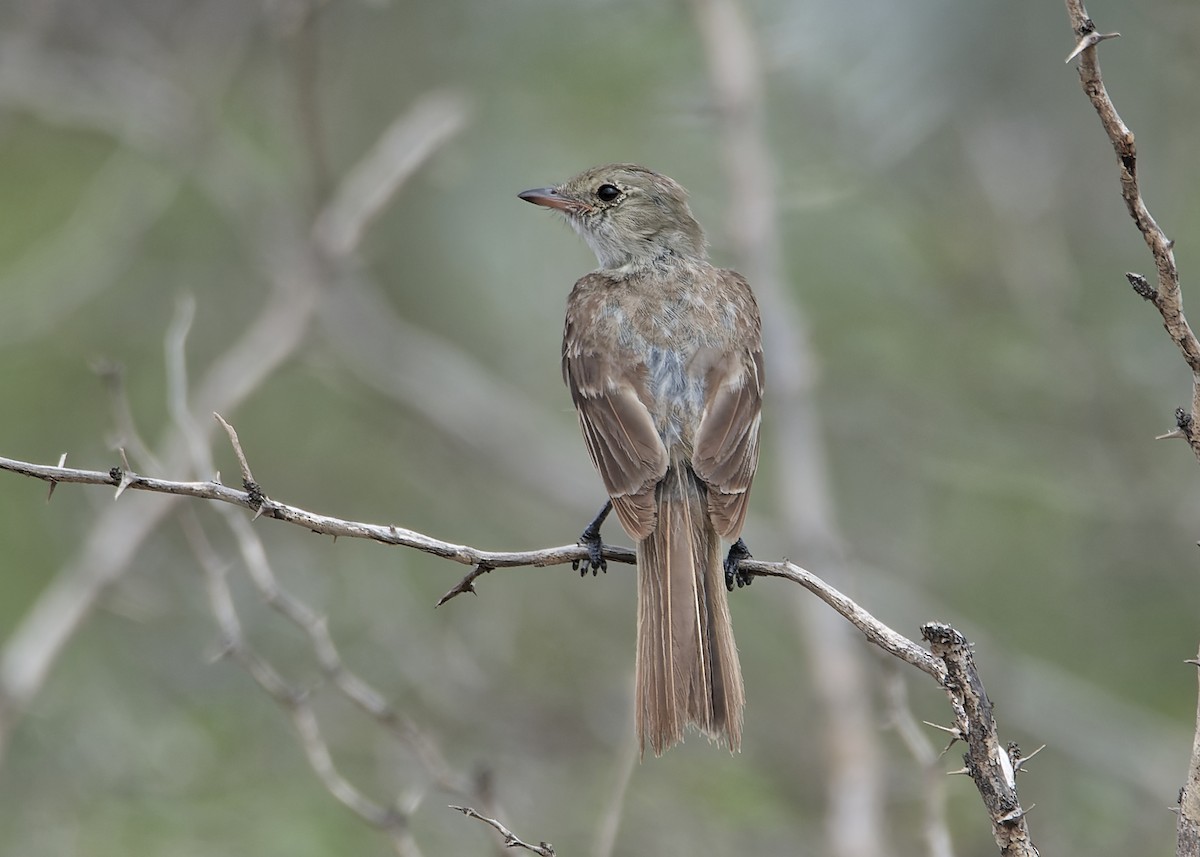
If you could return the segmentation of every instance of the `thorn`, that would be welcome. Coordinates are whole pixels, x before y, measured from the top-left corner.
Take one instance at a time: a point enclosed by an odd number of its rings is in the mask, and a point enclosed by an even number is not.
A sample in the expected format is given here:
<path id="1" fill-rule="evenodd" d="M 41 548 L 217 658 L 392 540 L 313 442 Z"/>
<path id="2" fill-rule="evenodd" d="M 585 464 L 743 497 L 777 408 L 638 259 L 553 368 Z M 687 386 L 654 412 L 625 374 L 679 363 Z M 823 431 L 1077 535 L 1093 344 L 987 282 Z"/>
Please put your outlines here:
<path id="1" fill-rule="evenodd" d="M 58 483 L 57 480 L 51 479 L 46 499 L 46 503 L 49 503 L 52 497 Z M 64 452 L 60 457 L 57 465 L 60 469 L 64 467 L 67 459 L 68 454 Z"/>
<path id="2" fill-rule="evenodd" d="M 962 737 L 961 732 L 957 727 L 947 727 L 928 721 L 921 721 L 926 725 L 952 735 L 957 740 L 961 740 Z"/>
<path id="3" fill-rule="evenodd" d="M 1013 759 L 1015 772 L 1016 771 L 1028 770 L 1024 767 L 1029 760 L 1033 758 L 1039 753 L 1046 748 L 1047 744 L 1043 744 L 1038 748 L 1027 756 L 1022 756 L 1016 755 Z"/>
<path id="4" fill-rule="evenodd" d="M 463 584 L 461 583 L 447 592 L 436 602 L 435 607 L 439 607 L 455 597 L 466 592 L 476 595 L 478 595 L 472 583 Z"/>
<path id="5" fill-rule="evenodd" d="M 1186 436 L 1182 430 L 1177 428 L 1163 434 L 1158 435 L 1154 438 L 1155 440 L 1176 439 L 1186 439 Z"/>
<path id="6" fill-rule="evenodd" d="M 1019 806 L 1007 814 L 995 820 L 1000 824 L 1015 823 L 1025 816 L 1037 805 L 1032 803 L 1028 809 L 1024 809 Z"/>
<path id="7" fill-rule="evenodd" d="M 1069 63 L 1083 52 L 1083 51 L 1093 47 L 1103 41 L 1120 37 L 1120 33 L 1112 33 L 1102 34 L 1092 31 L 1084 35 L 1078 42 L 1075 48 L 1070 55 L 1066 58 L 1065 63 Z"/>
<path id="8" fill-rule="evenodd" d="M 947 772 L 947 776 L 958 775 L 969 775 L 969 770 L 964 766 L 963 768 L 956 770 Z"/>
<path id="9" fill-rule="evenodd" d="M 123 464 L 123 468 L 120 472 L 120 480 L 113 500 L 118 499 L 126 489 L 134 482 L 136 477 L 131 471 L 125 449 L 120 447 L 119 451 Z"/>
<path id="10" fill-rule="evenodd" d="M 1192 666 L 1200 667 L 1200 660 L 1193 658 L 1189 658 L 1184 661 L 1185 664 L 1194 665 Z"/>

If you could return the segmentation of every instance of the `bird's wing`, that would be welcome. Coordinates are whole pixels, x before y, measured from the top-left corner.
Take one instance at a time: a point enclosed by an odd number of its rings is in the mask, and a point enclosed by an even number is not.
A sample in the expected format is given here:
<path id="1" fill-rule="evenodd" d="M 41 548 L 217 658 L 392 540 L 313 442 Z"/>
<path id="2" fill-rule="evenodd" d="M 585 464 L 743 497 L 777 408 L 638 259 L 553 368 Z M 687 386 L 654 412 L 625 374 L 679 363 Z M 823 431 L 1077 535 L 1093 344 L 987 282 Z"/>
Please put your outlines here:
<path id="1" fill-rule="evenodd" d="M 633 539 L 646 538 L 654 529 L 656 521 L 655 486 L 667 471 L 668 455 L 639 391 L 644 392 L 646 369 L 633 359 L 614 359 L 612 354 L 602 352 L 593 340 L 592 331 L 579 325 L 579 317 L 595 318 L 569 308 L 563 347 L 563 376 L 569 388 L 590 457 L 601 477 L 622 525 Z"/>
<path id="2" fill-rule="evenodd" d="M 744 348 L 726 352 L 714 361 L 707 374 L 705 410 L 695 436 L 692 463 L 694 472 L 709 485 L 708 502 L 710 518 L 717 532 L 724 538 L 733 539 L 739 535 L 746 516 L 750 488 L 757 467 L 762 396 L 765 378 L 757 312 L 748 289 L 740 277 L 733 275 L 737 284 L 744 288 L 749 323 Z"/>

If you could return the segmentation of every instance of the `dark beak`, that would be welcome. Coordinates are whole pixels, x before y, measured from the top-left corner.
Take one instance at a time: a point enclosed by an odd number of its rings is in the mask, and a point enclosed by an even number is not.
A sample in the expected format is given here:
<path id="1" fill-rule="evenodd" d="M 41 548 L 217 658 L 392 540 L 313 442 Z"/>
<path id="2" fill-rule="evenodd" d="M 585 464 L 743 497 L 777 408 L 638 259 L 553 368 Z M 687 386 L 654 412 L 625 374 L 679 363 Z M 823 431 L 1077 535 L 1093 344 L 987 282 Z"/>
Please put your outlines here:
<path id="1" fill-rule="evenodd" d="M 568 211 L 578 207 L 577 203 L 564 197 L 553 187 L 526 190 L 518 194 L 519 198 L 528 202 L 542 206 L 564 211 Z"/>

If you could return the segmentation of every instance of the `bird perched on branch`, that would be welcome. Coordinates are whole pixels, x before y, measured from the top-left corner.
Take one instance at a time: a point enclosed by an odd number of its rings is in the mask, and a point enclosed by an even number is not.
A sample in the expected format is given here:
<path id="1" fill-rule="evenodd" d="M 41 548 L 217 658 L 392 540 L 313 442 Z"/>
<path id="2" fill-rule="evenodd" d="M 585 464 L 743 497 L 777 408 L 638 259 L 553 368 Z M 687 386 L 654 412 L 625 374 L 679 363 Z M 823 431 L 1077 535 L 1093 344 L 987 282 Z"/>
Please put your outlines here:
<path id="1" fill-rule="evenodd" d="M 759 313 L 751 289 L 739 274 L 710 264 L 703 232 L 690 211 L 685 190 L 672 179 L 639 165 L 616 164 L 592 168 L 556 186 L 524 191 L 519 198 L 561 212 L 595 252 L 600 268 L 577 281 L 568 300 L 562 355 L 563 375 L 575 405 L 586 446 L 611 500 L 584 533 L 593 573 L 604 565 L 598 528 L 611 507 L 637 547 L 638 590 L 636 720 L 640 747 L 650 746 L 657 756 L 682 739 L 689 721 L 712 739 L 724 739 L 731 750 L 739 749 L 743 719 L 744 689 L 725 590 L 750 582 L 736 567 L 748 553 L 739 537 L 758 460 L 760 411 L 764 380 Z M 720 540 L 735 542 L 723 564 Z"/>

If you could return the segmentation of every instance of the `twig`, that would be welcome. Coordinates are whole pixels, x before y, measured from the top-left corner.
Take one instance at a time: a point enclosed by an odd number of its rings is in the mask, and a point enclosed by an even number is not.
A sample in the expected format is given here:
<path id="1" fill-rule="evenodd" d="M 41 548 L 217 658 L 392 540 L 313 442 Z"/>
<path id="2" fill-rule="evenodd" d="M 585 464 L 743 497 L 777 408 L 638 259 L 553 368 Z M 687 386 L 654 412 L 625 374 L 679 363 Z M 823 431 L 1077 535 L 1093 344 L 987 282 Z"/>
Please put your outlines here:
<path id="1" fill-rule="evenodd" d="M 640 759 L 640 750 L 633 727 L 626 730 L 626 735 L 616 763 L 616 779 L 606 807 L 600 819 L 593 846 L 592 857 L 611 857 L 615 852 L 616 841 L 624 811 L 626 794 L 634 772 Z"/>
<path id="2" fill-rule="evenodd" d="M 1179 793 L 1179 817 L 1177 823 L 1177 857 L 1196 857 L 1200 852 L 1200 694 L 1198 694 L 1196 724 L 1187 778 L 1185 784 Z M 1200 652 L 1197 658 L 1188 662 L 1195 666 L 1200 666 Z M 1200 682 L 1200 670 L 1196 671 Z"/>
<path id="3" fill-rule="evenodd" d="M 268 498 L 264 495 L 261 500 L 262 516 L 303 527 L 315 533 L 339 537 L 366 539 L 389 545 L 409 547 L 466 565 L 475 566 L 482 564 L 495 568 L 552 566 L 587 558 L 587 548 L 577 544 L 527 551 L 489 551 L 439 540 L 415 531 L 395 526 L 355 522 L 318 514 Z M 43 465 L 0 457 L 0 471 L 7 471 L 47 481 L 117 486 L 124 479 L 129 490 L 150 492 L 218 501 L 256 511 L 256 497 L 247 491 L 235 489 L 213 481 L 185 482 L 154 478 L 117 468 L 105 472 Z M 633 565 L 636 556 L 631 549 L 607 545 L 602 549 L 606 560 Z"/>
<path id="4" fill-rule="evenodd" d="M 491 551 L 443 541 L 415 531 L 399 527 L 350 521 L 314 513 L 266 497 L 256 498 L 247 491 L 230 488 L 215 482 L 178 482 L 147 477 L 118 468 L 103 472 L 34 464 L 0 457 L 0 469 L 48 481 L 112 485 L 123 481 L 130 489 L 207 499 L 255 510 L 260 507 L 263 517 L 293 524 L 320 534 L 371 540 L 384 544 L 411 548 L 472 567 L 472 571 L 439 604 L 463 592 L 474 591 L 469 584 L 486 570 L 523 567 L 542 567 L 566 564 L 588 557 L 587 547 L 577 544 L 523 551 Z M 863 633 L 869 642 L 934 677 L 940 684 L 946 680 L 943 664 L 923 648 L 887 626 L 847 596 L 808 571 L 790 562 L 742 561 L 742 570 L 757 576 L 786 578 L 813 592 Z M 602 549 L 605 559 L 616 563 L 635 564 L 635 553 L 627 548 L 605 545 Z"/>
<path id="5" fill-rule="evenodd" d="M 788 561 L 775 563 L 744 559 L 739 566 L 741 570 L 757 576 L 780 577 L 793 581 L 816 595 L 859 630 L 872 644 L 928 674 L 944 686 L 947 672 L 942 662 L 925 649 L 884 624 L 854 601 L 810 572 Z"/>
<path id="6" fill-rule="evenodd" d="M 1017 794 L 1014 765 L 1007 751 L 999 742 L 991 704 L 975 665 L 970 645 L 963 635 L 948 625 L 932 622 L 922 626 L 922 637 L 930 643 L 933 654 L 945 664 L 946 679 L 943 683 L 956 714 L 956 727 L 968 749 L 964 757 L 964 771 L 973 779 L 991 819 L 995 841 L 1004 857 L 1037 857 L 1038 853 L 1030 838 L 1025 810 L 1020 805 Z"/>
<path id="7" fill-rule="evenodd" d="M 368 227 L 385 208 L 396 192 L 428 157 L 465 126 L 468 112 L 465 97 L 453 92 L 436 92 L 425 96 L 404 114 L 392 122 L 369 152 L 340 183 L 331 202 L 319 215 L 314 226 L 314 238 L 323 251 L 333 258 L 344 257 L 356 249 Z"/>
<path id="8" fill-rule="evenodd" d="M 531 845 L 521 840 L 499 821 L 482 815 L 475 810 L 469 807 L 450 805 L 449 808 L 460 812 L 468 817 L 477 819 L 493 827 L 503 836 L 505 847 L 516 847 L 523 848 L 543 857 L 556 857 L 556 853 L 552 845 L 544 841 L 536 845 Z"/>
<path id="9" fill-rule="evenodd" d="M 1183 438 L 1187 440 L 1196 458 L 1200 460 L 1200 351 L 1200 343 L 1184 315 L 1178 272 L 1173 253 L 1173 243 L 1152 217 L 1141 195 L 1137 174 L 1137 156 L 1134 136 L 1119 116 L 1103 82 L 1096 49 L 1097 44 L 1118 34 L 1099 35 L 1081 0 L 1065 0 L 1070 23 L 1078 41 L 1067 62 L 1078 56 L 1081 84 L 1098 115 L 1118 159 L 1122 195 L 1129 213 L 1153 256 L 1157 273 L 1157 283 L 1154 287 L 1140 274 L 1127 272 L 1126 277 L 1136 294 L 1153 304 L 1160 314 L 1165 329 L 1180 351 L 1192 374 L 1192 401 L 1190 411 L 1176 409 L 1176 428 L 1158 438 Z M 1187 781 L 1180 793 L 1176 852 L 1179 857 L 1200 855 L 1200 706 L 1199 702 Z"/>
<path id="10" fill-rule="evenodd" d="M 397 836 L 407 828 L 407 817 L 396 809 L 382 806 L 370 800 L 338 772 L 309 701 L 310 692 L 290 685 L 268 661 L 260 656 L 246 643 L 227 579 L 228 569 L 217 557 L 194 516 L 181 517 L 185 534 L 206 575 L 211 608 L 223 635 L 221 655 L 231 657 L 241 664 L 264 692 L 289 713 L 309 764 L 327 790 L 349 809 L 372 826 Z"/>
<path id="11" fill-rule="evenodd" d="M 373 802 L 337 771 L 306 693 L 288 688 L 270 662 L 249 647 L 243 636 L 223 564 L 218 562 L 193 508 L 187 508 L 181 518 L 187 536 L 208 578 L 211 609 L 226 642 L 224 648 L 253 676 L 258 684 L 290 713 L 306 758 L 327 791 L 366 821 L 385 830 L 398 857 L 418 857 L 420 852 L 407 823 L 409 811 L 401 811 L 398 797 L 387 810 Z M 376 689 L 345 666 L 329 632 L 326 619 L 282 587 L 273 573 L 265 548 L 248 520 L 227 503 L 216 506 L 236 538 L 247 573 L 261 599 L 305 632 L 324 674 L 345 697 L 408 746 L 439 789 L 474 798 L 466 777 L 454 774 L 438 751 L 411 722 L 390 706 Z M 170 411 L 181 434 L 188 438 L 195 471 L 212 470 L 212 456 L 187 402 L 186 342 L 195 303 L 184 299 L 165 340 Z M 235 429 L 219 415 L 213 415 L 225 431 L 239 464 L 244 488 L 261 510 L 261 495 Z M 128 431 L 137 436 L 130 414 Z M 129 414 L 127 406 L 117 412 Z"/>
<path id="12" fill-rule="evenodd" d="M 937 766 L 940 755 L 921 729 L 910 708 L 905 677 L 896 669 L 887 679 L 886 686 L 890 724 L 922 770 L 924 811 L 921 822 L 928 857 L 953 857 L 954 851 L 946 819 L 945 779 L 940 773 Z"/>
<path id="13" fill-rule="evenodd" d="M 1180 422 L 1179 430 L 1188 441 L 1196 457 L 1200 460 L 1200 432 L 1194 429 L 1200 422 L 1200 343 L 1184 315 L 1177 267 L 1173 253 L 1173 242 L 1152 217 L 1141 195 L 1137 173 L 1137 155 L 1134 135 L 1119 116 L 1103 82 L 1097 55 L 1096 45 L 1119 34 L 1099 35 L 1081 0 L 1066 0 L 1067 11 L 1078 42 L 1068 61 L 1078 56 L 1081 84 L 1096 111 L 1117 156 L 1122 195 L 1129 213 L 1151 252 L 1157 270 L 1157 287 L 1152 287 L 1143 276 L 1131 273 L 1126 275 L 1136 293 L 1153 304 L 1160 314 L 1166 331 L 1176 344 L 1192 372 L 1193 387 L 1190 420 Z"/>

